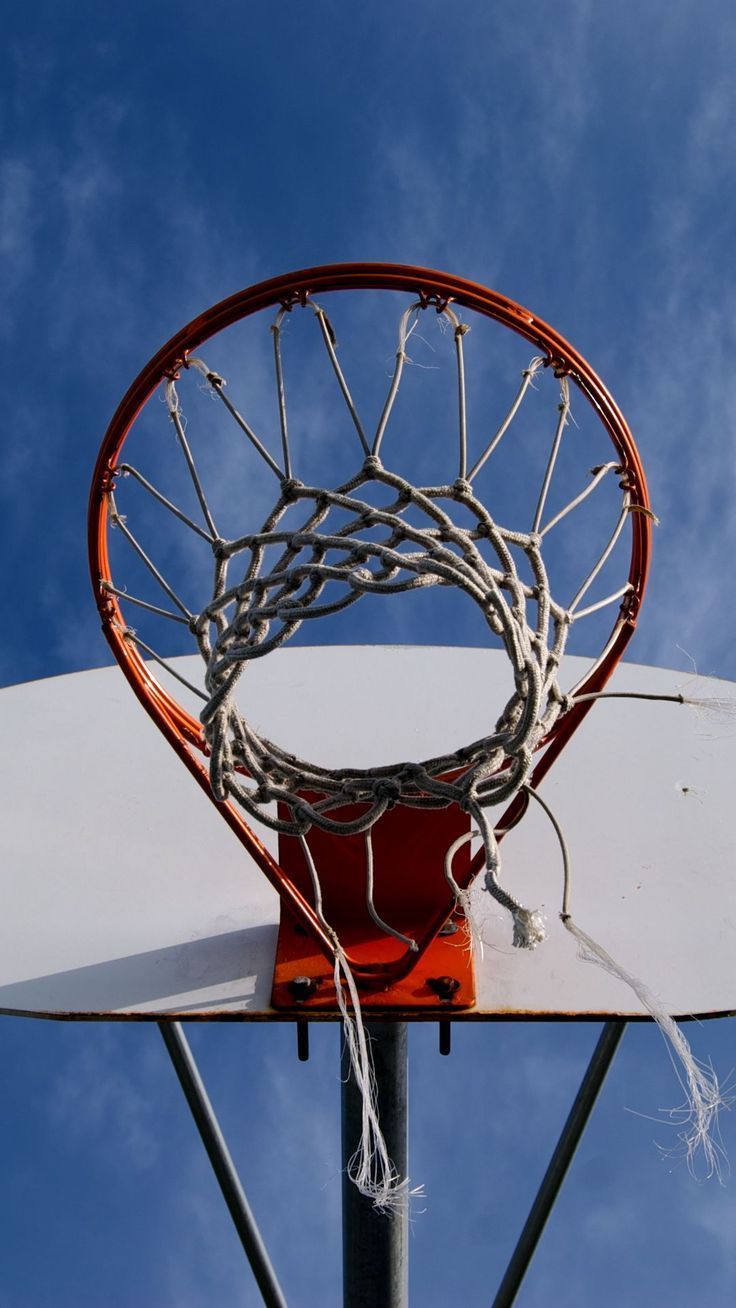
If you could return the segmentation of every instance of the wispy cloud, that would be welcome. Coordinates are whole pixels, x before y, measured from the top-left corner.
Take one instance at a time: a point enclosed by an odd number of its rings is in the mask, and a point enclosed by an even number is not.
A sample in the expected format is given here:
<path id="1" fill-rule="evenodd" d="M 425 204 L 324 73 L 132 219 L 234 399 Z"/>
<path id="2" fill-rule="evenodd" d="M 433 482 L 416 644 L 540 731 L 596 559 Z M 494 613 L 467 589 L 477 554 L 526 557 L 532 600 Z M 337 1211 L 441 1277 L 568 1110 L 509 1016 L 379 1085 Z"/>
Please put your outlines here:
<path id="1" fill-rule="evenodd" d="M 156 1067 L 146 1057 L 145 1051 L 138 1055 L 133 1071 L 123 1068 L 119 1039 L 115 1030 L 100 1025 L 95 1027 L 96 1039 L 87 1043 L 77 1058 L 68 1061 L 54 1078 L 47 1107 L 52 1120 L 68 1140 L 93 1139 L 119 1160 L 124 1157 L 126 1165 L 141 1171 L 147 1171 L 159 1163 L 159 1146 L 155 1129 L 155 1107 L 146 1091 L 155 1078 Z"/>
<path id="2" fill-rule="evenodd" d="M 28 162 L 22 158 L 10 156 L 0 163 L 0 260 L 7 294 L 12 295 L 28 273 L 33 257 L 35 228 L 38 221 L 38 211 L 35 205 L 33 172 Z"/>

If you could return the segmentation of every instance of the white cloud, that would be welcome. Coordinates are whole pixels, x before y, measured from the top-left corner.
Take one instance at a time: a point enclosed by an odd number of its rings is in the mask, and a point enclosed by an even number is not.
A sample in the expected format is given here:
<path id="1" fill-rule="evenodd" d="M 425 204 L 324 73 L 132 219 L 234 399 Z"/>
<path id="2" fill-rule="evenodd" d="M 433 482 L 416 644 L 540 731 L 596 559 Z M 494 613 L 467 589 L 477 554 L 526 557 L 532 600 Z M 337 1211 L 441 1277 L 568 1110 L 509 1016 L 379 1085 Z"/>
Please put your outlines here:
<path id="1" fill-rule="evenodd" d="M 114 1031 L 99 1024 L 95 1027 L 96 1039 L 85 1044 L 80 1055 L 67 1062 L 52 1081 L 48 1110 L 57 1127 L 60 1139 L 104 1142 L 111 1156 L 124 1157 L 127 1166 L 143 1172 L 153 1168 L 159 1162 L 159 1146 L 154 1125 L 155 1107 L 148 1093 L 155 1077 L 155 1069 L 144 1054 L 137 1059 L 132 1072 L 123 1068 L 120 1047 Z"/>
<path id="2" fill-rule="evenodd" d="M 27 271 L 32 258 L 34 225 L 33 184 L 33 173 L 27 161 L 19 158 L 9 157 L 0 164 L 0 258 L 3 262 L 7 289 L 12 290 Z"/>
<path id="3" fill-rule="evenodd" d="M 720 1260 L 721 1275 L 732 1285 L 736 1269 L 736 1244 L 734 1240 L 734 1230 L 736 1226 L 736 1188 L 697 1187 L 693 1186 L 684 1195 L 685 1218 L 694 1229 L 710 1239 L 712 1248 Z"/>

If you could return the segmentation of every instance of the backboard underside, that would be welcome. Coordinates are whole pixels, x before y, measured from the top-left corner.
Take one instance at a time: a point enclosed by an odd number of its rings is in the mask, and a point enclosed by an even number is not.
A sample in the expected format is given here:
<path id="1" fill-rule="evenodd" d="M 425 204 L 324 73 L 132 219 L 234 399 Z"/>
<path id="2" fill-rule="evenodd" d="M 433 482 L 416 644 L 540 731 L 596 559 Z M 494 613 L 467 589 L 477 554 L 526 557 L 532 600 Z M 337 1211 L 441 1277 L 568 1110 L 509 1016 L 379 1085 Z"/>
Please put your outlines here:
<path id="1" fill-rule="evenodd" d="M 0 716 L 7 748 L 0 839 L 0 1012 L 47 1017 L 294 1020 L 270 1006 L 279 912 L 278 898 L 134 700 L 118 668 L 105 668 L 0 691 Z M 731 791 L 736 730 L 727 718 L 675 705 L 611 699 L 596 705 L 544 781 L 541 792 L 562 826 L 572 854 L 572 915 L 626 970 L 643 980 L 674 1016 L 708 1016 L 736 1011 L 736 984 L 731 963 L 736 945 L 736 820 Z M 376 763 L 396 756 L 386 743 L 397 720 L 409 725 L 402 747 L 419 757 L 477 737 L 508 694 L 508 666 L 501 653 L 476 649 L 355 646 L 280 650 L 254 666 L 244 683 L 244 702 L 259 728 L 289 747 L 331 763 Z M 563 877 L 559 846 L 549 821 L 535 805 L 502 843 L 502 883 L 523 902 L 545 913 L 550 937 L 533 952 L 512 949 L 508 915 L 477 885 L 474 891 L 476 1003 L 452 1019 L 645 1016 L 638 1000 L 620 982 L 577 958 L 575 944 L 559 921 Z M 730 684 L 626 663 L 619 668 L 610 689 L 720 699 L 736 699 Z M 368 677 L 383 688 L 361 720 L 358 691 Z M 563 684 L 573 684 L 588 662 L 565 659 Z M 175 660 L 176 668 L 193 678 L 202 664 L 192 658 Z M 391 1017 L 435 1018 L 442 1013 L 392 1010 Z M 334 1020 L 338 1014 L 315 1010 L 309 1019 Z M 263 832 L 264 842 L 276 853 L 276 834 Z"/>

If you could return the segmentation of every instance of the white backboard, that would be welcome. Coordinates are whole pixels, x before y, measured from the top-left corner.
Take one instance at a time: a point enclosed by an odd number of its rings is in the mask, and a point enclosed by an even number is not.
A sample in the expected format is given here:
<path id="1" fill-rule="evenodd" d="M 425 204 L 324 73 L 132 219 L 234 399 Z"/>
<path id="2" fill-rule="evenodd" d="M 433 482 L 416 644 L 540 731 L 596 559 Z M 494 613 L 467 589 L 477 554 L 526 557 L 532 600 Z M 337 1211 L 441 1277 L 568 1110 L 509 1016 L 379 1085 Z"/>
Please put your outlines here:
<path id="1" fill-rule="evenodd" d="M 0 719 L 4 749 L 0 838 L 0 1012 L 59 1017 L 95 1016 L 278 1019 L 269 1004 L 279 909 L 277 896 L 147 717 L 116 666 L 0 690 Z M 545 779 L 541 792 L 563 826 L 573 861 L 573 918 L 627 970 L 642 979 L 674 1015 L 708 1015 L 736 1011 L 736 812 L 732 784 L 736 771 L 736 726 L 726 718 L 674 705 L 612 699 L 596 705 Z M 272 738 L 320 762 L 367 764 L 409 756 L 424 757 L 475 738 L 510 692 L 507 660 L 494 650 L 399 647 L 289 648 L 252 665 L 241 699 L 255 724 Z M 533 952 L 512 949 L 509 917 L 479 887 L 473 894 L 482 947 L 476 948 L 477 1006 L 452 1018 L 642 1015 L 644 1010 L 626 986 L 576 956 L 575 943 L 558 920 L 563 881 L 559 847 L 548 819 L 535 804 L 502 845 L 502 882 L 527 906 L 544 910 L 550 938 Z M 630 664 L 621 666 L 610 689 L 736 699 L 736 686 Z M 568 658 L 562 682 L 571 686 L 587 667 L 587 660 Z M 192 658 L 174 660 L 178 670 L 194 678 L 201 663 Z M 276 851 L 276 835 L 265 832 L 264 842 Z M 360 702 L 365 685 L 381 691 Z"/>

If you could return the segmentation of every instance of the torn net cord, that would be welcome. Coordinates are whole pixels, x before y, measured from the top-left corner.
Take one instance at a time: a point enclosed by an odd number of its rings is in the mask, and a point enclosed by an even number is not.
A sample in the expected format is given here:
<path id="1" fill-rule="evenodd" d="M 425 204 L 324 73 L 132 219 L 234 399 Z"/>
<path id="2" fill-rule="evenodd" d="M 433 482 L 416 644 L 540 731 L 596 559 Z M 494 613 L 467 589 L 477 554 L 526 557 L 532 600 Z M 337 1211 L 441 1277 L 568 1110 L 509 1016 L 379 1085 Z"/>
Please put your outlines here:
<path id="1" fill-rule="evenodd" d="M 685 1096 L 685 1104 L 664 1114 L 678 1129 L 679 1150 L 659 1147 L 664 1155 L 682 1152 L 691 1172 L 696 1175 L 698 1157 L 702 1155 L 707 1179 L 715 1175 L 721 1180 L 725 1156 L 718 1129 L 718 1116 L 721 1109 L 730 1107 L 732 1100 L 722 1091 L 713 1067 L 696 1059 L 682 1030 L 645 983 L 622 967 L 603 947 L 576 924 L 570 912 L 571 882 L 571 865 L 568 846 L 560 825 L 550 807 L 533 787 L 526 785 L 525 790 L 541 807 L 549 819 L 557 836 L 563 863 L 563 893 L 560 918 L 566 929 L 577 941 L 579 957 L 584 961 L 592 963 L 629 987 L 658 1026 L 667 1046 L 672 1063 Z"/>

